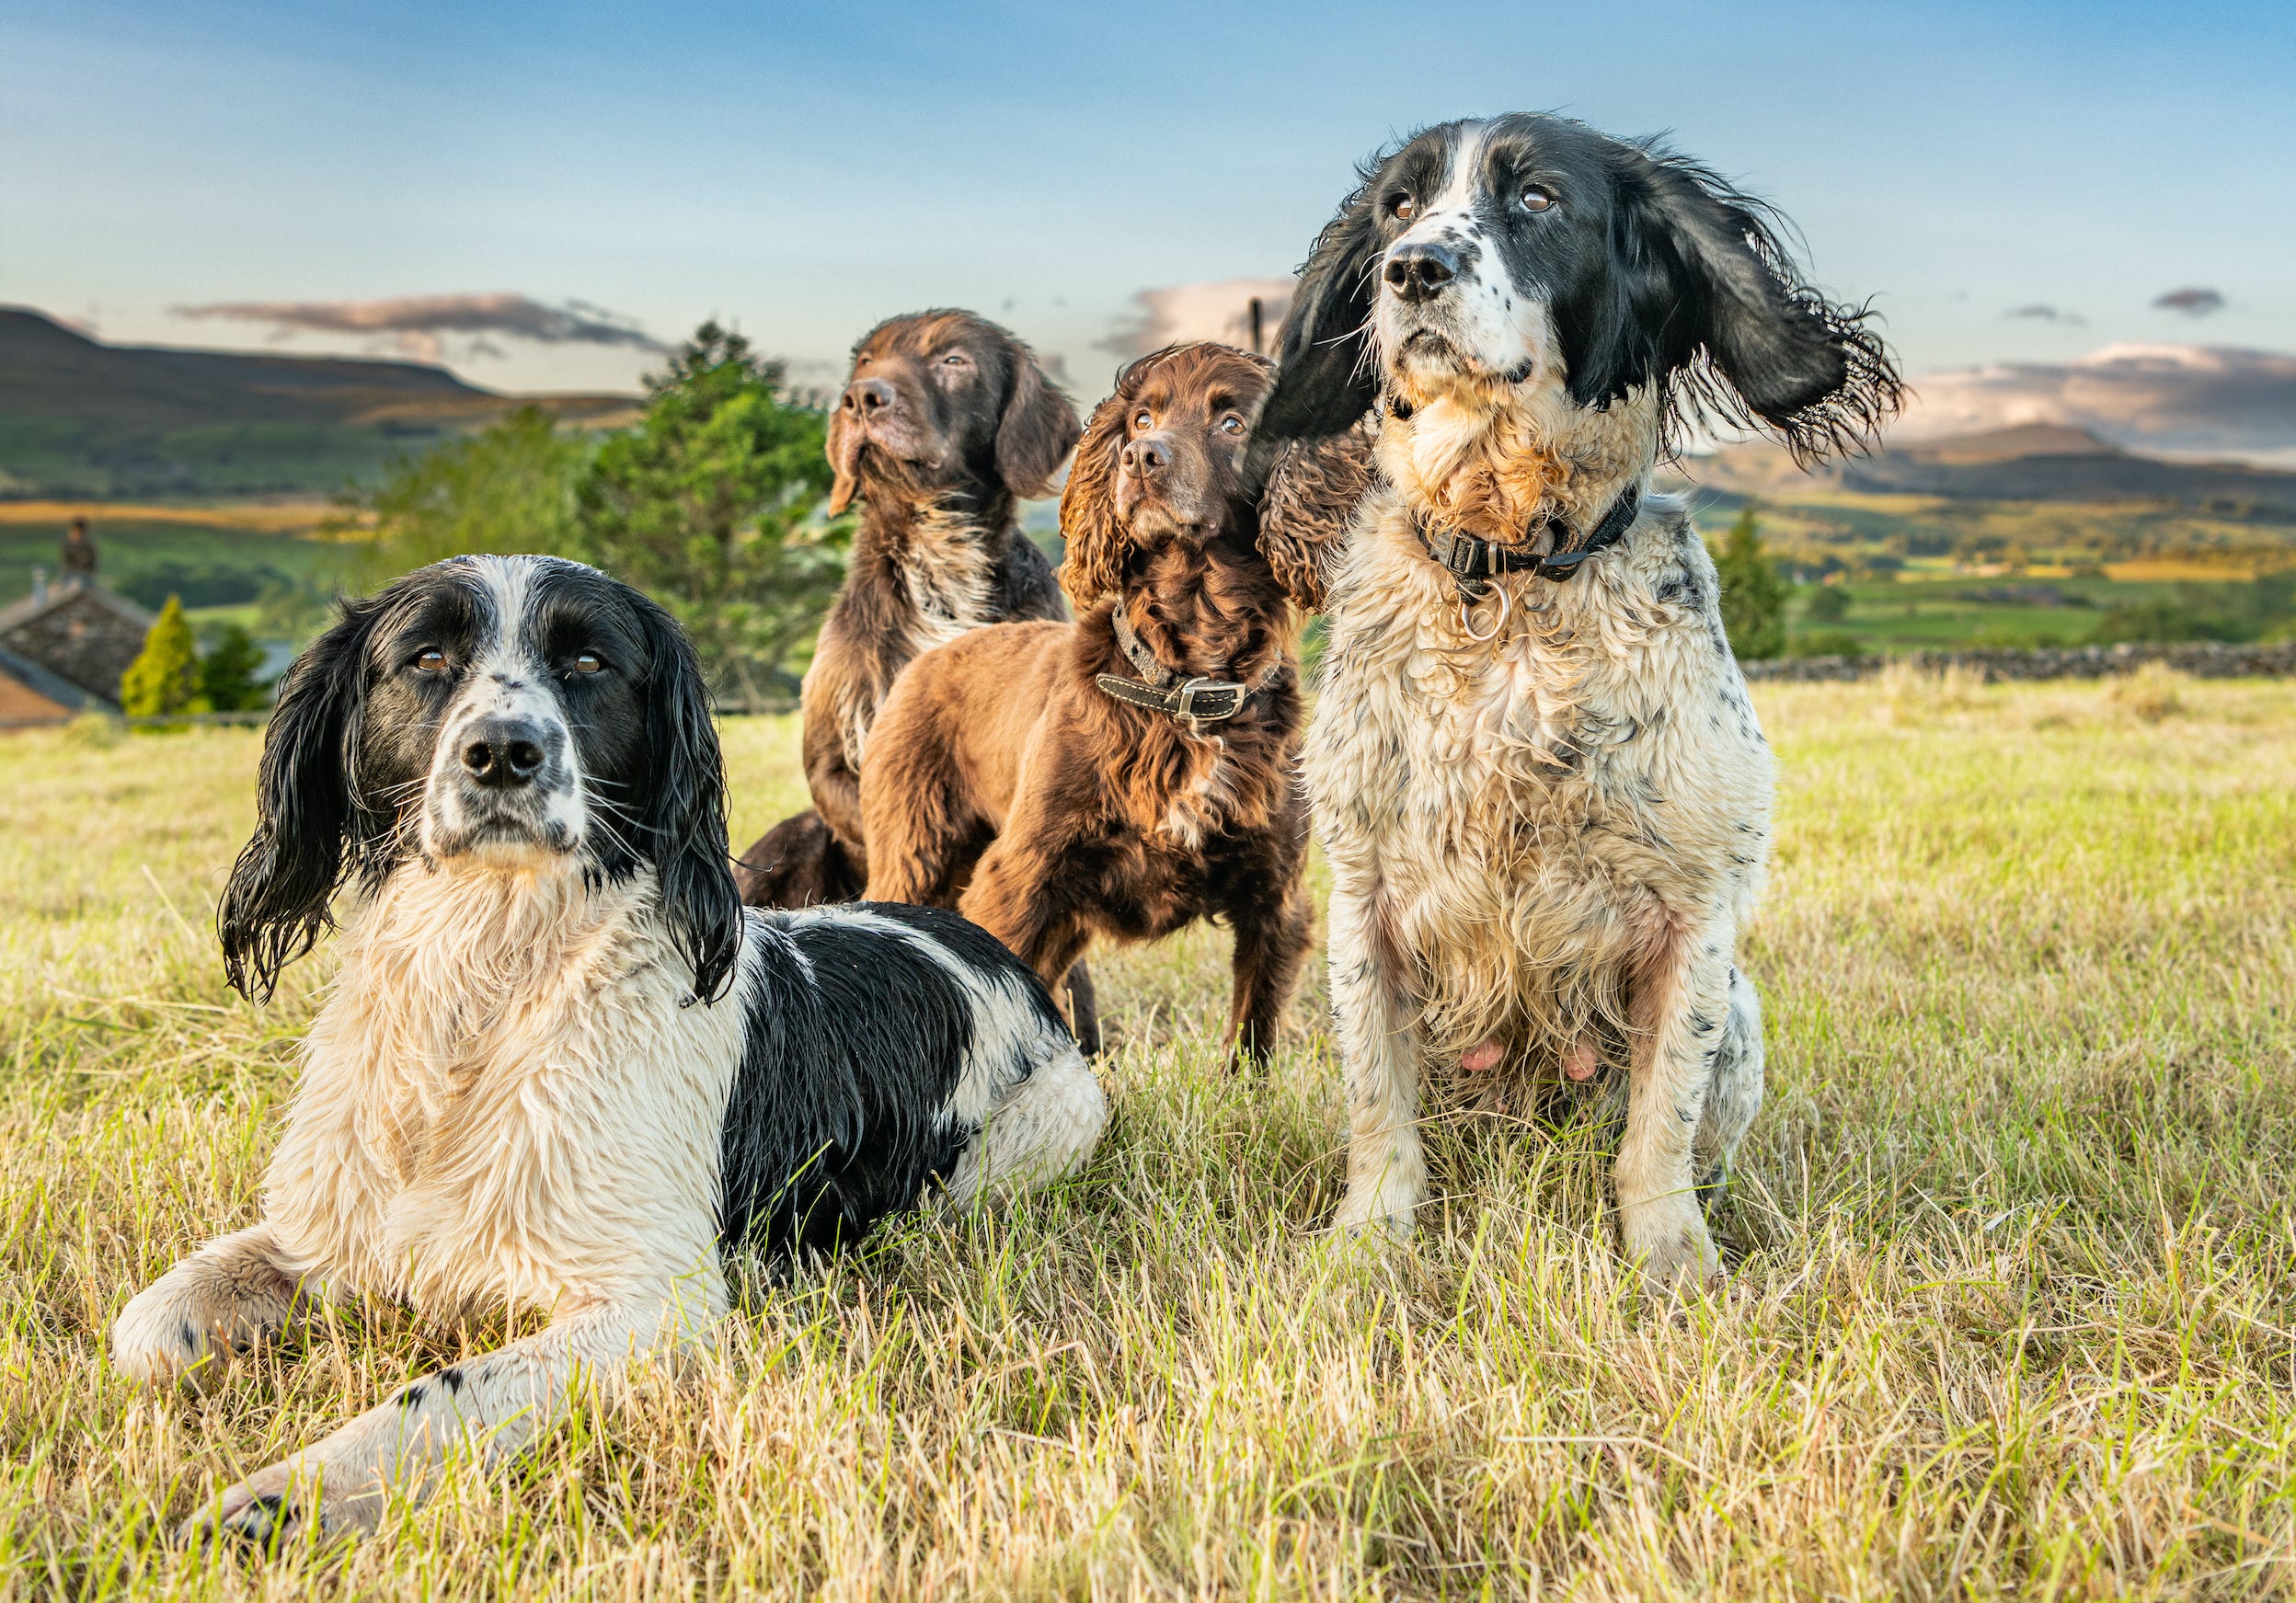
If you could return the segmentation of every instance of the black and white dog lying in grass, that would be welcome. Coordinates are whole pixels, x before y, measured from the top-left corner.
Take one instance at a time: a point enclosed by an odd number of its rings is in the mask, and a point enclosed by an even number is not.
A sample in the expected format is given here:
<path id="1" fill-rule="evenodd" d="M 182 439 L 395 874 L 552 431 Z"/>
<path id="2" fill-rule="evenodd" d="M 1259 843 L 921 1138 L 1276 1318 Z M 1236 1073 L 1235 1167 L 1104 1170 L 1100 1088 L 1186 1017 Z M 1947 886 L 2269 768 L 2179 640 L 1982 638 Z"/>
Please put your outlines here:
<path id="1" fill-rule="evenodd" d="M 1037 978 L 993 938 L 951 913 L 860 904 L 790 913 L 743 910 L 729 871 L 720 752 L 691 646 L 662 609 L 596 571 L 555 558 L 472 557 L 439 563 L 354 603 L 291 670 L 265 742 L 258 827 L 225 890 L 219 917 L 229 974 L 244 992 L 269 994 L 283 964 L 310 947 L 339 887 L 350 892 L 339 977 L 309 1035 L 293 1114 L 268 1174 L 264 1220 L 197 1251 L 128 1304 L 113 1333 L 118 1367 L 138 1378 L 203 1380 L 316 1304 L 377 1294 L 448 1321 L 502 1307 L 547 1311 L 545 1330 L 415 1382 L 312 1447 L 233 1487 L 185 1528 L 265 1536 L 307 1520 L 328 1531 L 373 1529 L 392 1494 L 419 1499 L 452 1452 L 507 1458 L 561 1415 L 575 1387 L 697 1340 L 728 1308 L 721 1248 L 752 1241 L 779 1258 L 851 1240 L 938 1181 L 958 1206 L 1005 1196 L 1073 1170 L 1093 1148 L 1106 1117 L 1100 1091 Z"/>

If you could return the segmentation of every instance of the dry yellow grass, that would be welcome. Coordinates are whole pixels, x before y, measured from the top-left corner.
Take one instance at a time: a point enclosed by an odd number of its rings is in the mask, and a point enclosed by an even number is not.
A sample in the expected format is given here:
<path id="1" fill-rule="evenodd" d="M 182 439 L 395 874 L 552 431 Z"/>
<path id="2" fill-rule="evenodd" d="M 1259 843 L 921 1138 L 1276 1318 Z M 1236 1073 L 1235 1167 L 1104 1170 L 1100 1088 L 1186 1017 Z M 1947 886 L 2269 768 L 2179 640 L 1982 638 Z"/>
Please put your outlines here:
<path id="1" fill-rule="evenodd" d="M 593 1414 L 496 1483 L 465 1480 L 361 1549 L 258 1559 L 167 1549 L 161 1533 L 207 1492 L 322 1431 L 457 1346 L 399 1318 L 319 1334 L 297 1359 L 267 1358 L 207 1400 L 148 1396 L 109 1372 L 104 1333 L 122 1300 L 202 1234 L 247 1220 L 322 959 L 258 1013 L 223 990 L 209 927 L 215 887 L 248 821 L 253 734 L 209 730 L 99 747 L 44 734 L 8 741 L 0 821 L 0 1594 L 296 1597 L 614 1596 L 1884 1597 L 2258 1597 L 2296 1594 L 2296 686 L 2200 683 L 2152 723 L 2095 687 L 1761 686 L 1785 776 L 1777 875 L 1749 957 L 1771 1008 L 1772 1091 L 1722 1229 L 1739 1260 L 1735 1297 L 1674 1322 L 1638 1314 L 1604 1233 L 1602 1161 L 1589 1131 L 1443 1132 L 1443 1202 L 1407 1251 L 1349 1252 L 1323 1233 L 1337 1184 L 1336 1086 L 1313 994 L 1269 1077 L 1238 1084 L 1217 1069 L 1225 937 L 1198 934 L 1097 966 L 1122 1043 L 1106 1066 L 1117 1118 L 1084 1177 L 1008 1219 L 906 1225 L 798 1288 L 752 1287 L 718 1363 Z M 786 720 L 729 729 L 740 840 L 793 802 L 794 736 Z"/>
<path id="2" fill-rule="evenodd" d="M 305 533 L 330 516 L 332 503 L 310 498 L 281 498 L 215 504 L 150 504 L 105 501 L 41 500 L 0 501 L 0 524 L 52 524 L 85 515 L 101 525 L 113 522 L 165 523 L 279 533 Z"/>

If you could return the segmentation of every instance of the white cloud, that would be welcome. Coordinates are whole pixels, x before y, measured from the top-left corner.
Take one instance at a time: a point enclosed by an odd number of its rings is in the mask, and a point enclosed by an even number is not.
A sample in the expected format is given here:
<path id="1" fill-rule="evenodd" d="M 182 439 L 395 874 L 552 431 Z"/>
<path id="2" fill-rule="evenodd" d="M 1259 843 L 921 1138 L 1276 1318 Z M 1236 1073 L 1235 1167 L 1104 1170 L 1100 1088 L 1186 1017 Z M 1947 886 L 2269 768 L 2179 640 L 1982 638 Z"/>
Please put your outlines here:
<path id="1" fill-rule="evenodd" d="M 2296 356 L 2266 351 L 2179 344 L 2117 343 L 2065 364 L 2000 364 L 1928 373 L 1914 380 L 1915 397 L 1890 435 L 1893 440 L 1937 439 L 2034 422 L 2081 428 L 2126 448 L 2162 453 L 2234 458 L 2284 464 L 2296 455 Z"/>

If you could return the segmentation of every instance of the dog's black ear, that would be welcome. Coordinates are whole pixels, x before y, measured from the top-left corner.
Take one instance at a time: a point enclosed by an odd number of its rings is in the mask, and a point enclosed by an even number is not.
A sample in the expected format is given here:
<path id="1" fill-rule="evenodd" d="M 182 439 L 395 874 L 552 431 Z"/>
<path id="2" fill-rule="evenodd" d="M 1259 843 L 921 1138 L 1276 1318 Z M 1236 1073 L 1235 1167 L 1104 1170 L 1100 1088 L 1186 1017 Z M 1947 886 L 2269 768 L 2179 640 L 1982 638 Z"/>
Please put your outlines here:
<path id="1" fill-rule="evenodd" d="M 726 813 L 726 787 L 720 743 L 712 718 L 711 703 L 696 654 L 684 631 L 666 611 L 633 590 L 630 594 L 649 658 L 644 701 L 649 773 L 639 826 L 641 846 L 656 867 L 672 941 L 695 969 L 695 996 L 715 1002 L 731 982 L 741 943 L 742 910 L 731 867 Z"/>
<path id="2" fill-rule="evenodd" d="M 1278 376 L 1256 419 L 1247 468 L 1254 483 L 1263 483 L 1281 445 L 1294 439 L 1320 439 L 1347 432 L 1369 411 L 1377 399 L 1380 377 L 1369 329 L 1383 249 L 1374 211 L 1375 174 L 1366 171 L 1360 185 L 1319 235 L 1305 264 L 1278 338 Z"/>
<path id="3" fill-rule="evenodd" d="M 1011 389 L 1000 417 L 994 448 L 997 471 L 1015 497 L 1033 499 L 1049 494 L 1051 480 L 1079 439 L 1081 429 L 1073 403 L 1050 380 L 1030 349 L 1014 339 L 1009 356 L 1015 367 Z"/>
<path id="4" fill-rule="evenodd" d="M 1617 177 L 1606 303 L 1571 315 L 1557 307 L 1575 401 L 1599 406 L 1655 377 L 1692 411 L 1770 429 L 1804 462 L 1865 445 L 1902 403 L 1903 384 L 1867 310 L 1831 303 L 1805 281 L 1768 209 L 1693 162 L 1661 153 L 1637 153 Z M 1578 354 L 1571 352 L 1573 323 L 1585 328 Z"/>
<path id="5" fill-rule="evenodd" d="M 228 981 L 249 1000 L 269 1001 L 282 967 L 309 950 L 329 921 L 329 902 L 349 869 L 347 850 L 359 829 L 347 771 L 353 761 L 364 694 L 366 649 L 381 600 L 342 602 L 338 620 L 293 663 L 285 675 L 267 728 L 258 783 L 258 825 L 237 859 L 219 902 L 218 923 Z"/>

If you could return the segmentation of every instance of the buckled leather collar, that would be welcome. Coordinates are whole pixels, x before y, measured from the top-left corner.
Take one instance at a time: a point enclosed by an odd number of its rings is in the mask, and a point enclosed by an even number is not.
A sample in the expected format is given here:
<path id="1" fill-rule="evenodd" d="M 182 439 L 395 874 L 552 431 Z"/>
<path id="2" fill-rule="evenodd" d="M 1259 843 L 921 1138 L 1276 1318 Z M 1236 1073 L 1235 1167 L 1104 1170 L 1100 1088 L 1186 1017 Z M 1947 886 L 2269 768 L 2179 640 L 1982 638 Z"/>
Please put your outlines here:
<path id="1" fill-rule="evenodd" d="M 1186 678 L 1159 660 L 1131 627 L 1119 600 L 1110 617 L 1119 647 L 1147 683 L 1108 674 L 1096 674 L 1096 683 L 1108 695 L 1130 704 L 1169 715 L 1200 735 L 1203 723 L 1226 721 L 1240 712 L 1260 687 L 1207 676 Z M 1282 672 L 1281 663 L 1264 683 L 1272 683 Z"/>
<path id="2" fill-rule="evenodd" d="M 1490 578 L 1501 574 L 1527 571 L 1553 582 L 1567 582 L 1587 559 L 1622 542 L 1638 511 L 1639 488 L 1630 486 L 1582 542 L 1572 543 L 1569 526 L 1549 519 L 1525 528 L 1520 544 L 1498 544 L 1475 535 L 1434 527 L 1415 512 L 1413 518 L 1414 532 L 1431 558 L 1452 574 L 1464 601 L 1478 600 L 1487 591 Z M 1544 556 L 1527 547 L 1543 529 L 1555 532 L 1554 549 Z"/>

